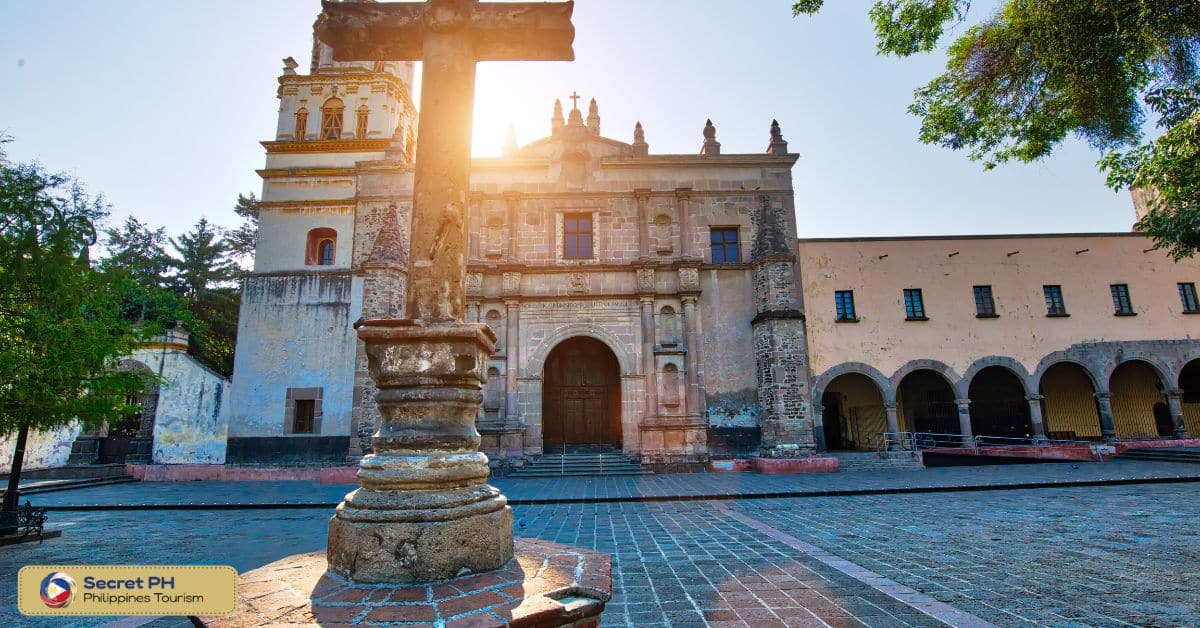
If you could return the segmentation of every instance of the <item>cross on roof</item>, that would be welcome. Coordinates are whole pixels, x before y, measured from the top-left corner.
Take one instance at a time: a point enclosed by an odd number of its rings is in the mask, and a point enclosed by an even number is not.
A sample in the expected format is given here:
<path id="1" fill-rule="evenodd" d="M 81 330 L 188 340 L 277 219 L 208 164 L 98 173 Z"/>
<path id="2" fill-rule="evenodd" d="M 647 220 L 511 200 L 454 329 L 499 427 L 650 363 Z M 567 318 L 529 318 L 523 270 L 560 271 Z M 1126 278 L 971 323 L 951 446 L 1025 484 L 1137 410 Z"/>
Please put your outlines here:
<path id="1" fill-rule="evenodd" d="M 577 94 L 574 90 L 572 94 L 569 98 L 573 101 L 573 108 L 577 109 L 577 101 L 582 97 Z"/>

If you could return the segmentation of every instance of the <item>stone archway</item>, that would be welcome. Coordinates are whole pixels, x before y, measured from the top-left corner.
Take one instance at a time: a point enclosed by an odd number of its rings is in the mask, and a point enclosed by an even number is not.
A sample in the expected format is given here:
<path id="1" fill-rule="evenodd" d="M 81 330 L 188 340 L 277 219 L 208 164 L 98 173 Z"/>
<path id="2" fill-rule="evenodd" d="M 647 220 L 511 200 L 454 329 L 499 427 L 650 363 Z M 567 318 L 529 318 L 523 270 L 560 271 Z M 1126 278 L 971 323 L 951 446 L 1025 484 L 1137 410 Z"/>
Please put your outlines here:
<path id="1" fill-rule="evenodd" d="M 879 450 L 882 436 L 888 430 L 888 424 L 884 393 L 877 381 L 860 372 L 846 372 L 828 381 L 822 389 L 821 398 L 825 448 L 829 450 Z"/>
<path id="2" fill-rule="evenodd" d="M 948 435 L 962 435 L 955 390 L 949 377 L 942 372 L 918 367 L 903 375 L 899 380 L 897 388 L 898 411 L 903 421 L 903 430 L 914 432 Z"/>
<path id="3" fill-rule="evenodd" d="M 616 355 L 606 344 L 589 337 L 573 337 L 558 344 L 550 352 L 545 361 L 542 392 L 542 419 L 543 451 L 550 453 L 565 451 L 595 451 L 622 447 L 621 389 L 620 368 Z"/>
<path id="4" fill-rule="evenodd" d="M 135 410 L 118 421 L 104 426 L 99 434 L 96 461 L 100 463 L 115 464 L 129 463 L 138 464 L 149 464 L 152 460 L 153 435 L 159 397 L 158 384 L 151 369 L 143 363 L 133 360 L 122 360 L 118 370 L 137 373 L 143 381 L 142 391 L 130 391 L 126 396 L 125 403 Z"/>
<path id="5" fill-rule="evenodd" d="M 1030 408 L 1022 378 L 1006 366 L 993 365 L 983 367 L 971 376 L 968 389 L 972 432 L 977 436 L 994 436 L 1008 438 L 1031 438 L 1034 433 Z"/>
<path id="6" fill-rule="evenodd" d="M 1064 360 L 1052 363 L 1039 370 L 1038 382 L 1039 392 L 1042 397 L 1042 409 L 1048 438 L 1058 440 L 1100 440 L 1103 436 L 1100 416 L 1096 398 L 1096 383 L 1091 372 L 1080 363 Z"/>
<path id="7" fill-rule="evenodd" d="M 1155 410 L 1160 403 L 1165 410 L 1167 400 L 1163 393 L 1166 388 L 1162 370 L 1154 363 L 1139 359 L 1132 359 L 1121 362 L 1109 375 L 1109 390 L 1111 394 L 1113 414 L 1113 426 L 1117 437 L 1124 439 L 1138 439 L 1170 437 L 1173 431 L 1168 410 L 1164 417 L 1162 410 Z"/>

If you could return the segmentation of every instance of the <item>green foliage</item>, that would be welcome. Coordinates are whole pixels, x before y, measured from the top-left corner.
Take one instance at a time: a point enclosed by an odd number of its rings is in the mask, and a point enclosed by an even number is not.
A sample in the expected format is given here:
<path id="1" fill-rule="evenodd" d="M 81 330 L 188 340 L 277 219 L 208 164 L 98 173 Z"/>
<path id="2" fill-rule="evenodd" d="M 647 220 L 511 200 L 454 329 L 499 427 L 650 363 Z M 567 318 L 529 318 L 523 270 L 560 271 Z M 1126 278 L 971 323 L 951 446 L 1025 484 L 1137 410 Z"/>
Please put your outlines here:
<path id="1" fill-rule="evenodd" d="M 1051 154 L 1066 138 L 1079 137 L 1105 154 L 1099 165 L 1108 172 L 1110 186 L 1152 186 L 1160 192 L 1153 216 L 1138 224 L 1178 258 L 1192 255 L 1200 242 L 1200 222 L 1197 218 L 1196 157 L 1199 144 L 1196 133 L 1197 87 L 1200 65 L 1200 8 L 1194 0 L 1004 0 L 995 14 L 963 32 L 948 46 L 946 71 L 918 90 L 909 111 L 921 118 L 920 141 L 963 151 L 988 169 L 1009 161 L 1032 162 Z M 966 20 L 970 0 L 879 0 L 870 10 L 880 53 L 902 56 L 934 50 L 948 26 Z M 1155 113 L 1164 132 L 1158 139 L 1143 143 L 1141 128 L 1149 111 Z M 794 15 L 819 11 L 821 1 L 808 0 L 793 4 Z"/>
<path id="2" fill-rule="evenodd" d="M 170 240 L 179 255 L 171 260 L 175 271 L 174 290 L 184 301 L 192 320 L 189 352 L 203 363 L 226 376 L 232 373 L 234 346 L 235 348 L 240 292 L 232 282 L 239 275 L 239 267 L 232 261 L 230 247 L 218 228 L 202 217 L 190 231 Z"/>
<path id="3" fill-rule="evenodd" d="M 176 285 L 182 296 L 193 301 L 200 300 L 211 287 L 229 284 L 237 275 L 237 267 L 229 258 L 230 250 L 221 233 L 220 228 L 209 223 L 206 218 L 201 217 L 190 231 L 170 240 L 179 256 L 172 259 L 172 265 L 176 271 Z"/>
<path id="4" fill-rule="evenodd" d="M 124 397 L 144 385 L 136 375 L 116 370 L 119 360 L 133 350 L 137 341 L 132 326 L 120 316 L 119 295 L 110 275 L 92 268 L 87 249 L 96 242 L 96 225 L 108 212 L 102 199 L 90 197 L 77 182 L 64 175 L 46 173 L 39 165 L 0 164 L 0 432 L 60 427 L 77 418 L 89 426 L 120 418 L 129 411 Z"/>
<path id="5" fill-rule="evenodd" d="M 243 219 L 242 225 L 227 234 L 225 239 L 232 256 L 238 261 L 248 261 L 252 259 L 256 246 L 261 202 L 252 191 L 248 196 L 239 194 L 233 211 Z"/>

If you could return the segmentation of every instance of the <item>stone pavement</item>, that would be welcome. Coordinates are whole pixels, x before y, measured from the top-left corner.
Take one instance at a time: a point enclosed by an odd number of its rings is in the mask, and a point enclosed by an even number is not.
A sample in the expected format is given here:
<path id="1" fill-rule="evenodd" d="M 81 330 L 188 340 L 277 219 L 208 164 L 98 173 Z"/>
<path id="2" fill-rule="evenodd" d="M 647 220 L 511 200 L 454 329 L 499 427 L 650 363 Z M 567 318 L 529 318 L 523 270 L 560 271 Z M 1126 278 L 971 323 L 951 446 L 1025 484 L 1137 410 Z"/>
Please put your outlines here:
<path id="1" fill-rule="evenodd" d="M 546 503 L 782 496 L 791 497 L 963 490 L 1175 480 L 1200 481 L 1200 465 L 1161 462 L 1116 460 L 1102 463 L 1034 464 L 936 468 L 913 470 L 771 476 L 748 473 L 669 474 L 631 477 L 581 477 L 541 479 L 497 479 L 493 480 L 514 505 Z M 182 506 L 202 507 L 216 505 L 229 507 L 267 505 L 334 507 L 354 485 L 324 485 L 314 482 L 280 481 L 276 482 L 231 482 L 131 483 L 36 495 L 30 498 L 36 506 L 56 508 Z"/>
<path id="2" fill-rule="evenodd" d="M 605 626 L 896 626 L 914 625 L 1179 626 L 1200 626 L 1200 502 L 1197 483 L 1182 483 L 829 497 L 541 504 L 515 507 L 517 534 L 612 553 L 614 560 L 614 598 L 603 615 Z M 51 519 L 66 529 L 61 539 L 0 549 L 0 616 L 31 626 L 97 625 L 97 621 L 36 621 L 16 615 L 13 586 L 19 566 L 38 563 L 229 564 L 243 572 L 294 553 L 321 550 L 330 511 L 320 509 L 172 511 L 58 512 Z"/>

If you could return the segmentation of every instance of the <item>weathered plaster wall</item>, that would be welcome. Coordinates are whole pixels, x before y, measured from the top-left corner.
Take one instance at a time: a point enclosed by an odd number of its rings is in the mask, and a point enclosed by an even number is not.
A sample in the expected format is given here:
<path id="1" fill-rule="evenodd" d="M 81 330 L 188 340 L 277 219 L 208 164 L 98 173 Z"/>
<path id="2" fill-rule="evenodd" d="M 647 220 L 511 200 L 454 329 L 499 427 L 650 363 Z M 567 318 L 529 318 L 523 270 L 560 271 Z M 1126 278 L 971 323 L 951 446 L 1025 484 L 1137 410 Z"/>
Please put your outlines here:
<path id="1" fill-rule="evenodd" d="M 225 459 L 231 385 L 229 381 L 201 364 L 180 350 L 150 348 L 137 350 L 130 357 L 146 366 L 161 378 L 154 424 L 153 447 L 153 462 L 159 464 L 222 464 Z"/>
<path id="2" fill-rule="evenodd" d="M 53 430 L 31 432 L 27 438 L 26 452 L 21 469 L 40 469 L 58 467 L 65 465 L 73 443 L 80 430 L 79 423 L 73 423 Z M 14 453 L 16 434 L 14 433 L 0 438 L 0 473 L 8 473 L 11 469 L 12 458 Z"/>
<path id="3" fill-rule="evenodd" d="M 842 362 L 866 362 L 888 376 L 913 359 L 938 360 L 962 375 L 974 361 L 987 356 L 1014 357 L 1032 374 L 1044 356 L 1080 343 L 1200 337 L 1200 316 L 1183 315 L 1176 283 L 1200 281 L 1200 261 L 1172 262 L 1146 238 L 1135 234 L 1084 235 L 814 240 L 802 240 L 799 245 L 813 373 L 820 374 Z M 922 288 L 928 321 L 904 321 L 903 288 Z M 834 294 L 835 290 L 853 290 L 859 323 L 835 323 Z M 992 285 L 998 318 L 976 318 L 973 285 Z M 1042 285 L 1061 285 L 1069 318 L 1047 318 Z M 1109 284 L 1128 283 L 1136 316 L 1115 317 Z"/>
<path id="4" fill-rule="evenodd" d="M 298 210 L 264 209 L 260 214 L 259 238 L 256 249 L 255 272 L 273 272 L 278 271 L 348 269 L 350 266 L 354 241 L 354 212 L 352 207 L 330 207 Z M 334 262 L 331 266 L 305 265 L 306 251 L 309 231 L 317 228 L 331 228 L 337 233 Z"/>
<path id="5" fill-rule="evenodd" d="M 349 435 L 352 404 L 353 370 L 357 337 L 352 327 L 361 309 L 361 280 L 347 274 L 334 272 L 278 276 L 251 276 L 246 280 L 242 299 L 229 428 L 229 436 L 283 436 L 286 388 L 323 387 L 320 435 Z"/>

